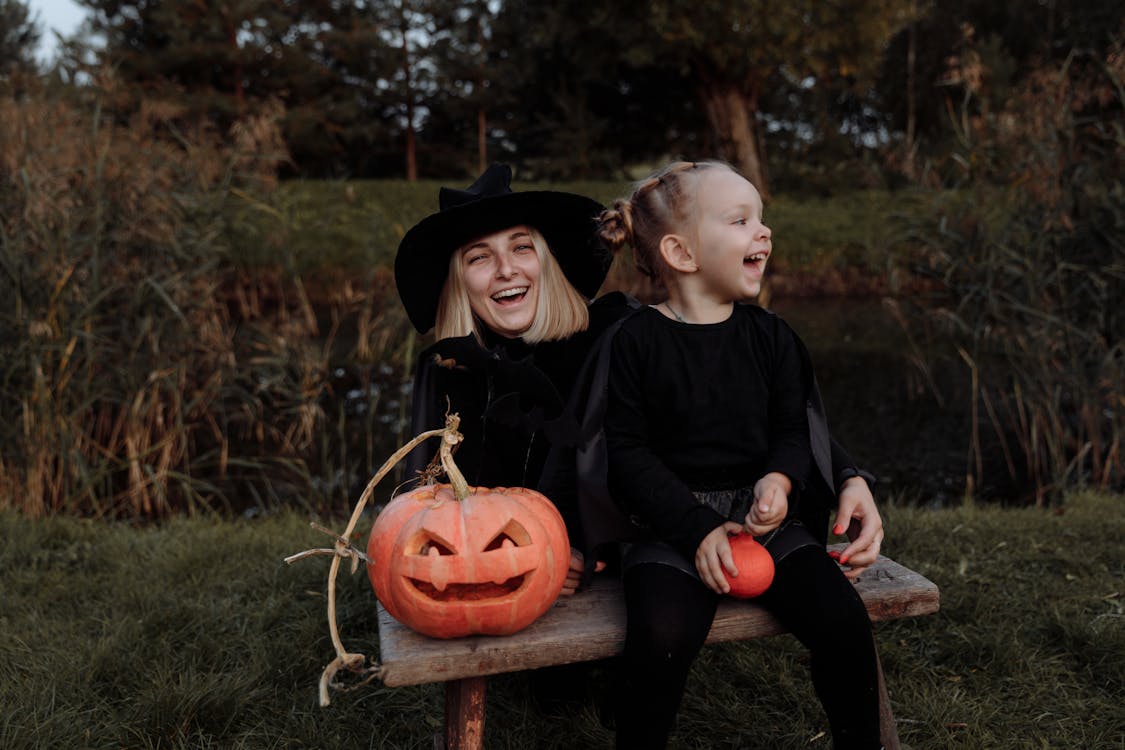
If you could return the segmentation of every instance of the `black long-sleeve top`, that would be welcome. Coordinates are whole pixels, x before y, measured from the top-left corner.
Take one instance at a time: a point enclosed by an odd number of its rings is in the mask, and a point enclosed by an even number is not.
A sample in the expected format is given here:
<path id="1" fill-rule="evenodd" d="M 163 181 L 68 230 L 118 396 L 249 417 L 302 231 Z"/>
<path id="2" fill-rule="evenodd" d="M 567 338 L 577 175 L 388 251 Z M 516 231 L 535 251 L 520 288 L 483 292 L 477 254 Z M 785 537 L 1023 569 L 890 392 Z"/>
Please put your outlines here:
<path id="1" fill-rule="evenodd" d="M 481 345 L 471 336 L 438 341 L 420 354 L 415 371 L 412 429 L 415 434 L 443 426 L 446 409 L 460 414 L 463 439 L 454 458 L 470 485 L 538 488 L 547 453 L 553 441 L 574 439 L 573 417 L 564 410 L 577 376 L 594 342 L 609 325 L 631 310 L 623 294 L 607 294 L 589 305 L 590 321 L 587 329 L 564 340 L 528 344 L 522 340 L 490 336 Z M 407 461 L 408 476 L 425 467 L 437 450 L 437 440 L 430 440 L 413 451 Z M 566 517 L 568 498 L 552 498 Z"/>
<path id="2" fill-rule="evenodd" d="M 631 526 L 605 494 L 603 512 L 591 514 L 580 508 L 573 451 L 554 462 L 549 477 L 543 474 L 550 445 L 579 445 L 596 454 L 597 435 L 574 434 L 575 418 L 604 407 L 608 394 L 590 394 L 572 415 L 567 405 L 575 389 L 589 389 L 589 383 L 577 384 L 580 369 L 587 356 L 608 353 L 612 338 L 598 344 L 600 336 L 616 321 L 636 311 L 637 303 L 616 292 L 591 303 L 589 329 L 567 340 L 530 345 L 518 339 L 491 339 L 482 346 L 473 336 L 438 341 L 419 356 L 415 370 L 412 433 L 442 427 L 447 407 L 460 414 L 463 439 L 455 458 L 470 484 L 482 486 L 522 486 L 540 489 L 561 509 L 574 545 L 585 551 L 592 562 L 595 547 L 616 539 L 623 526 Z M 803 500 L 802 519 L 821 540 L 826 536 L 829 510 L 841 481 L 860 472 L 844 448 L 830 438 L 803 345 L 799 347 L 805 368 L 799 381 L 809 402 L 809 421 L 813 435 L 820 435 L 825 453 L 818 475 L 826 481 L 812 483 Z M 407 460 L 408 477 L 425 467 L 438 448 L 436 439 L 419 446 Z M 608 482 L 606 460 L 592 462 L 597 476 L 586 475 L 584 484 L 605 487 Z M 753 307 L 761 315 L 770 315 Z"/>
<path id="3" fill-rule="evenodd" d="M 790 512 L 795 511 L 795 495 L 810 476 L 812 457 L 806 411 L 807 376 L 796 336 L 780 318 L 752 305 L 738 304 L 728 320 L 707 326 L 676 322 L 649 307 L 625 321 L 613 342 L 605 429 L 609 466 L 609 487 L 615 498 L 651 528 L 656 536 L 674 545 L 690 559 L 703 538 L 726 519 L 696 500 L 691 492 L 752 486 L 764 474 L 776 471 L 787 475 L 793 483 Z"/>

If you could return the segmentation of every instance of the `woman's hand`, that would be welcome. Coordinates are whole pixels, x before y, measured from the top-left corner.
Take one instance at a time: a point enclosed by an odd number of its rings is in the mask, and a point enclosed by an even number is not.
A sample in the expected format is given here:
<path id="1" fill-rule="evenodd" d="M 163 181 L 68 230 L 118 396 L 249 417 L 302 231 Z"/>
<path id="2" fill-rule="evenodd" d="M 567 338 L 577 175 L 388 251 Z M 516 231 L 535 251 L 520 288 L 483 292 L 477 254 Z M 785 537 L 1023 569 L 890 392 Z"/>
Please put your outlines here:
<path id="1" fill-rule="evenodd" d="M 791 482 L 787 476 L 778 472 L 770 472 L 757 481 L 754 487 L 754 502 L 745 519 L 744 529 L 753 536 L 760 536 L 776 528 L 784 519 L 788 511 L 788 494 L 791 489 Z"/>
<path id="2" fill-rule="evenodd" d="M 729 534 L 738 534 L 743 528 L 738 524 L 728 521 L 717 527 L 703 539 L 698 548 L 695 557 L 695 565 L 703 583 L 720 595 L 729 593 L 730 587 L 722 568 L 732 575 L 737 575 L 738 571 L 734 563 L 728 539 Z"/>
<path id="3" fill-rule="evenodd" d="M 863 478 L 857 476 L 846 479 L 840 490 L 837 515 L 832 533 L 838 535 L 846 534 L 851 543 L 841 552 L 830 551 L 830 555 L 842 565 L 849 566 L 844 572 L 849 579 L 854 579 L 876 561 L 884 536 L 883 524 L 870 489 Z"/>
<path id="4" fill-rule="evenodd" d="M 560 596 L 569 596 L 574 594 L 577 590 L 584 572 L 584 557 L 581 551 L 572 547 L 570 551 L 570 559 L 566 577 L 562 588 L 560 592 Z M 600 572 L 606 568 L 606 562 L 598 560 L 595 566 L 595 572 Z"/>

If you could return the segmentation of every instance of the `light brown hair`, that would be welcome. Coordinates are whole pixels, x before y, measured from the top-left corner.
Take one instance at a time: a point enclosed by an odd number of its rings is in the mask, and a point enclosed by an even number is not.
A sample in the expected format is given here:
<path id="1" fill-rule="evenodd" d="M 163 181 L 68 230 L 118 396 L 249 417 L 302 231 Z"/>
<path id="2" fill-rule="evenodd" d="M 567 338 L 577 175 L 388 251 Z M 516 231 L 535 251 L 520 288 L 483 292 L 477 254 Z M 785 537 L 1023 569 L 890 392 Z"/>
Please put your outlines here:
<path id="1" fill-rule="evenodd" d="M 599 216 L 597 235 L 606 248 L 616 254 L 626 246 L 632 247 L 635 266 L 640 272 L 650 278 L 658 280 L 668 271 L 659 251 L 660 239 L 669 234 L 682 233 L 685 227 L 694 225 L 699 180 L 704 172 L 711 169 L 724 169 L 735 172 L 731 166 L 721 161 L 710 160 L 697 162 L 674 162 L 634 185 L 634 190 L 628 198 L 618 199 Z"/>
<path id="2" fill-rule="evenodd" d="M 532 243 L 540 262 L 539 288 L 536 312 L 531 327 L 520 336 L 527 343 L 565 339 L 587 328 L 589 321 L 587 301 L 567 279 L 541 233 L 532 227 L 528 227 Z M 435 335 L 437 339 L 462 336 L 472 333 L 479 341 L 483 341 L 483 324 L 473 315 L 463 277 L 461 247 L 451 254 L 449 271 L 438 302 L 435 324 Z"/>

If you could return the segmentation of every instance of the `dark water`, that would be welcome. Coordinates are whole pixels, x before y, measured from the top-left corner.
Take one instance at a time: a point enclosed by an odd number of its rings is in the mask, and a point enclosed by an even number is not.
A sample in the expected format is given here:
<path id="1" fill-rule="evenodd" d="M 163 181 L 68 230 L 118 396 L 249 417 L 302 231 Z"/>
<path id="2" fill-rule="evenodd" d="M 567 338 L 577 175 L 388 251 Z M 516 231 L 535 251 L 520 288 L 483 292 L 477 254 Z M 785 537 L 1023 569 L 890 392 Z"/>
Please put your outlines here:
<path id="1" fill-rule="evenodd" d="M 913 503 L 938 506 L 961 500 L 965 493 L 971 419 L 968 370 L 961 361 L 931 350 L 920 357 L 912 348 L 903 329 L 881 300 L 839 299 L 776 301 L 772 308 L 794 327 L 810 349 L 834 436 L 851 452 L 861 466 L 878 476 L 877 496 L 891 496 Z M 1010 499 L 1020 491 L 1013 486 L 992 434 L 982 429 L 984 481 L 974 489 L 976 499 Z"/>
<path id="2" fill-rule="evenodd" d="M 859 464 L 879 477 L 877 497 L 938 506 L 958 501 L 964 495 L 969 433 L 968 373 L 960 362 L 931 356 L 930 378 L 911 359 L 911 350 L 901 327 L 878 300 L 829 299 L 776 301 L 772 307 L 798 331 L 811 351 L 834 436 L 853 454 Z M 374 472 L 393 451 L 412 437 L 409 424 L 410 376 L 389 367 L 377 367 L 359 376 L 346 362 L 337 366 L 334 402 L 324 405 L 330 419 L 337 418 L 336 436 L 319 473 L 325 493 L 354 501 Z M 1007 471 L 992 452 L 986 451 L 986 483 L 977 489 L 977 499 L 1005 499 L 1017 491 L 1007 483 Z M 383 481 L 376 497 L 386 497 L 402 477 L 400 470 Z"/>

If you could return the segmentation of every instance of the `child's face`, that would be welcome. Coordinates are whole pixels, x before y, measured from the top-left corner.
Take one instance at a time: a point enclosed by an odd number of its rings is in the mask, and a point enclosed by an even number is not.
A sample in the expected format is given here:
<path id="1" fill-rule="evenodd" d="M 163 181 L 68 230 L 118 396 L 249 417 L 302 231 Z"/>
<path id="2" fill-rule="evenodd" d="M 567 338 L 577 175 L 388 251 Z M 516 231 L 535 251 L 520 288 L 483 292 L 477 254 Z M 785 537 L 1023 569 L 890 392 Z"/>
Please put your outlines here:
<path id="1" fill-rule="evenodd" d="M 528 330 L 534 321 L 537 309 L 540 275 L 540 261 L 527 227 L 516 226 L 477 239 L 459 250 L 462 275 L 472 311 L 487 327 L 496 333 L 509 338 L 518 337 Z"/>
<path id="2" fill-rule="evenodd" d="M 772 251 L 771 230 L 762 223 L 762 203 L 759 193 L 750 182 L 733 172 L 722 169 L 710 169 L 700 177 L 696 218 L 696 257 L 705 291 L 721 302 L 737 301 L 755 297 L 759 294 L 767 260 Z"/>

